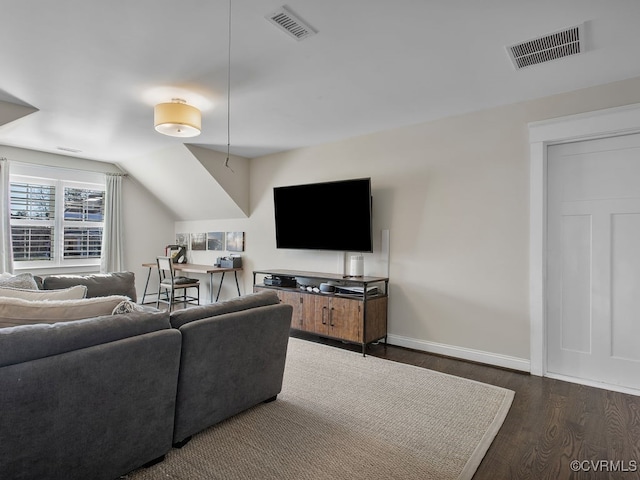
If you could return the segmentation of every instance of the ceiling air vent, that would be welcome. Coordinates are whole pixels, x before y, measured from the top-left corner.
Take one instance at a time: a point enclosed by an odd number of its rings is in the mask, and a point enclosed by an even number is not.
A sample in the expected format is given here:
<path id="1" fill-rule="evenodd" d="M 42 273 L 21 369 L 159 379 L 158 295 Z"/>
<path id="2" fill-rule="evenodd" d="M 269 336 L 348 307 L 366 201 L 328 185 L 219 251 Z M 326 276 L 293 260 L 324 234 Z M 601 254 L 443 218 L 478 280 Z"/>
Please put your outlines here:
<path id="1" fill-rule="evenodd" d="M 584 23 L 564 30 L 507 47 L 509 55 L 516 69 L 520 69 L 526 67 L 577 54 L 584 52 Z"/>
<path id="2" fill-rule="evenodd" d="M 264 17 L 291 37 L 299 41 L 309 37 L 317 33 L 314 29 L 290 11 L 284 6 Z"/>

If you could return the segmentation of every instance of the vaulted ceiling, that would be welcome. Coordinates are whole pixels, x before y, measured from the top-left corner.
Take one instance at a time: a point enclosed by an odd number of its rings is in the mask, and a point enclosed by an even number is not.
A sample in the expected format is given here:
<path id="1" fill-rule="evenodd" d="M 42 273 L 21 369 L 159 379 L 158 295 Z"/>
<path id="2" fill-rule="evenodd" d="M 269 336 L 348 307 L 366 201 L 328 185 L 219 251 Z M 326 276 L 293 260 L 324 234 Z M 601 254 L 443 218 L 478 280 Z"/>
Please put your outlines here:
<path id="1" fill-rule="evenodd" d="M 229 132 L 231 153 L 246 158 L 335 140 L 640 76 L 640 62 L 636 62 L 640 36 L 640 2 L 636 0 L 397 0 L 290 0 L 288 8 L 318 32 L 302 41 L 291 38 L 264 18 L 284 4 L 271 0 L 231 0 L 231 67 L 229 71 L 229 0 L 143 0 L 111 2 L 92 0 L 0 0 L 3 23 L 0 33 L 0 144 L 117 163 L 127 170 L 145 168 L 144 159 L 182 144 L 185 140 L 163 136 L 153 130 L 153 105 L 179 96 L 203 111 L 202 134 L 188 142 L 205 149 L 226 152 Z M 505 47 L 584 23 L 585 53 L 518 70 L 512 64 Z M 229 72 L 231 102 L 227 104 Z"/>

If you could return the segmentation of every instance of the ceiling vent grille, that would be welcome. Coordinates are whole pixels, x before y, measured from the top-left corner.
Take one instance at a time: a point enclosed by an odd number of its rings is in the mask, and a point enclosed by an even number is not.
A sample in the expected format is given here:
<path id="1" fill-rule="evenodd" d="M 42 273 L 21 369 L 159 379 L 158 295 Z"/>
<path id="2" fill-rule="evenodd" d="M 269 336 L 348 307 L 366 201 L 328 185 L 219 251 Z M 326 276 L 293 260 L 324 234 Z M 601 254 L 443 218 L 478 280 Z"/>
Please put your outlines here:
<path id="1" fill-rule="evenodd" d="M 554 33 L 507 47 L 509 55 L 516 69 L 519 69 L 568 56 L 575 55 L 584 52 L 584 24 L 583 24 Z"/>
<path id="2" fill-rule="evenodd" d="M 309 37 L 317 33 L 313 28 L 290 11 L 284 6 L 264 17 L 269 21 L 288 35 L 299 41 Z"/>

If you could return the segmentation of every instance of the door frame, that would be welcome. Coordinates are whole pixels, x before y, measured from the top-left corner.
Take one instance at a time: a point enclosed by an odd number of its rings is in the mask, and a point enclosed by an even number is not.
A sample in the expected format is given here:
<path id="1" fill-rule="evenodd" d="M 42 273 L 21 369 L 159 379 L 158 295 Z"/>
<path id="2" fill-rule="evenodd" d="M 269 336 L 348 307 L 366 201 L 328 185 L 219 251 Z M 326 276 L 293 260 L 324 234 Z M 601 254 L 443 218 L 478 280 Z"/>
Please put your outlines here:
<path id="1" fill-rule="evenodd" d="M 528 123 L 530 154 L 530 227 L 529 250 L 529 306 L 530 328 L 530 374 L 540 376 L 547 376 L 546 308 L 547 304 L 546 300 L 547 222 L 547 154 L 549 146 L 565 143 L 637 133 L 640 133 L 640 103 L 536 122 Z M 594 385 L 586 380 L 581 383 Z"/>

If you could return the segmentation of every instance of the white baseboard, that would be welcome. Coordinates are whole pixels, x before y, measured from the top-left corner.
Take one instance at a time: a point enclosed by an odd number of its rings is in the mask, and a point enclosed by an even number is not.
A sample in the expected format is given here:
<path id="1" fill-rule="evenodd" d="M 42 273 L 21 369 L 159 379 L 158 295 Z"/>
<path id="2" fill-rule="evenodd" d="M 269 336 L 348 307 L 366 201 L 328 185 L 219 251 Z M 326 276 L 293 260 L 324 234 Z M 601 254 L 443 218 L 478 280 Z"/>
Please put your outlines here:
<path id="1" fill-rule="evenodd" d="M 389 344 L 456 358 L 525 372 L 530 372 L 530 361 L 525 359 L 455 346 L 389 334 L 387 340 Z"/>

